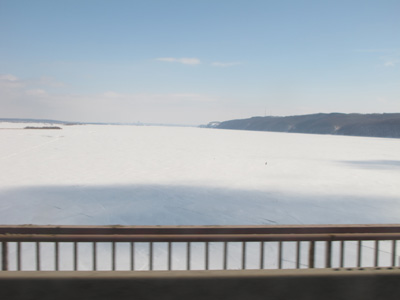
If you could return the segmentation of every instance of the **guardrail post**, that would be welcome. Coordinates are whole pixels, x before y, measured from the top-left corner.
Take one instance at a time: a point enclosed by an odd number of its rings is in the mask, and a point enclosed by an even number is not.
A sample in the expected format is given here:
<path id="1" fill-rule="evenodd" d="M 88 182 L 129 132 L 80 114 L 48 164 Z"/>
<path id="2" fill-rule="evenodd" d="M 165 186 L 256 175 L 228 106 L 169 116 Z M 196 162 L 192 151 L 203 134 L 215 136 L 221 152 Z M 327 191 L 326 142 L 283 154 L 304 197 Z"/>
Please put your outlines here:
<path id="1" fill-rule="evenodd" d="M 394 267 L 396 263 L 396 255 L 397 249 L 396 251 L 397 246 L 396 248 L 397 241 L 395 240 L 393 240 L 392 243 L 392 267 Z"/>
<path id="2" fill-rule="evenodd" d="M 375 250 L 374 265 L 376 267 L 378 267 L 379 263 L 379 240 L 375 240 Z"/>
<path id="3" fill-rule="evenodd" d="M 314 268 L 315 260 L 315 241 L 310 241 L 309 252 L 309 268 Z"/>
<path id="4" fill-rule="evenodd" d="M 331 268 L 332 256 L 332 241 L 326 241 L 326 258 L 325 267 L 327 268 Z"/>
<path id="5" fill-rule="evenodd" d="M 278 269 L 282 269 L 283 259 L 282 254 L 283 256 L 283 246 L 282 241 L 279 241 L 278 246 Z"/>
<path id="6" fill-rule="evenodd" d="M 362 241 L 360 241 L 362 240 L 358 241 L 357 246 L 358 251 L 357 252 L 357 267 L 361 267 L 362 263 Z"/>
<path id="7" fill-rule="evenodd" d="M 3 241 L 2 244 L 2 271 L 8 271 L 8 243 L 5 241 Z"/>

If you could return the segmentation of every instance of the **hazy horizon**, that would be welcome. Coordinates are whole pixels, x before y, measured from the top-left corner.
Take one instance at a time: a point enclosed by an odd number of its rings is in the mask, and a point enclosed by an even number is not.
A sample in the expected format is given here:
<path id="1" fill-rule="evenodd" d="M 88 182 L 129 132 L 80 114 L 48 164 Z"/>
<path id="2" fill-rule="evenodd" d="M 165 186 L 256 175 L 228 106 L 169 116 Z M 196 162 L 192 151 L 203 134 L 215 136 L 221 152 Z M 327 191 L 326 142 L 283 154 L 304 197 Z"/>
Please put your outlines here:
<path id="1" fill-rule="evenodd" d="M 12 122 L 10 123 L 27 122 L 39 123 L 43 122 L 45 123 L 52 122 L 67 123 L 86 124 L 123 125 L 136 125 L 173 126 L 180 126 L 193 127 L 204 126 L 212 123 L 238 120 L 240 119 L 225 120 L 221 120 L 215 121 L 212 120 L 202 124 L 194 124 L 172 123 L 160 123 L 152 122 L 154 123 L 132 122 L 90 122 L 78 121 L 62 120 L 51 118 L 42 119 L 30 118 L 4 118 L 0 115 L 0 122 Z M 242 119 L 261 118 L 265 117 L 280 118 L 296 117 L 301 116 L 313 115 L 324 114 L 329 115 L 333 114 L 356 115 L 360 113 L 347 113 L 349 114 L 338 112 L 328 112 L 326 113 L 321 113 L 298 115 L 292 115 L 276 116 L 278 115 L 251 116 L 242 118 Z M 373 115 L 396 114 L 400 114 L 400 112 L 395 112 L 391 113 L 378 113 L 360 114 L 363 115 Z M 268 129 L 264 131 L 269 131 Z"/>

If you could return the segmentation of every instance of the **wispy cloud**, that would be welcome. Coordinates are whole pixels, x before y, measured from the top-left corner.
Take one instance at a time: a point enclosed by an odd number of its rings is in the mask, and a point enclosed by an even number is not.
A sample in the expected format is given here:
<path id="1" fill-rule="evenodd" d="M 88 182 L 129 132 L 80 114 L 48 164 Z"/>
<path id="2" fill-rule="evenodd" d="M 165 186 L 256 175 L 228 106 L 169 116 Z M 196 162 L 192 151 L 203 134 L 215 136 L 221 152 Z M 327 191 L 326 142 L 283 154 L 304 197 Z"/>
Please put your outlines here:
<path id="1" fill-rule="evenodd" d="M 182 58 L 166 57 L 162 57 L 160 58 L 156 58 L 157 62 L 158 61 L 173 63 L 178 63 L 188 65 L 197 65 L 201 64 L 201 60 L 197 58 Z M 225 62 L 215 61 L 217 62 L 213 62 L 209 65 L 216 67 L 230 67 L 243 64 L 240 62 Z"/>
<path id="2" fill-rule="evenodd" d="M 4 90 L 5 89 L 14 89 L 19 88 L 26 85 L 25 84 L 22 80 L 21 80 L 15 76 L 10 74 L 0 74 L 0 89 Z"/>
<path id="3" fill-rule="evenodd" d="M 108 91 L 98 95 L 93 95 L 94 98 L 102 99 L 115 100 L 121 100 L 135 102 L 140 102 L 164 104 L 172 103 L 185 102 L 195 103 L 196 102 L 200 103 L 203 102 L 210 102 L 216 100 L 213 98 L 205 95 L 193 93 L 181 93 L 159 94 L 153 93 L 131 94 L 127 94 L 119 93 L 112 91 Z"/>
<path id="4" fill-rule="evenodd" d="M 382 57 L 381 59 L 384 61 L 383 66 L 388 67 L 394 67 L 398 64 L 400 63 L 400 58 L 390 57 Z"/>
<path id="5" fill-rule="evenodd" d="M 355 52 L 366 53 L 384 53 L 396 51 L 393 49 L 386 49 L 380 48 L 382 49 L 358 49 L 354 50 Z"/>
<path id="6" fill-rule="evenodd" d="M 42 77 L 30 81 L 30 84 L 40 85 L 43 86 L 59 88 L 59 87 L 63 87 L 66 85 L 63 83 L 58 81 L 51 77 L 43 76 Z"/>
<path id="7" fill-rule="evenodd" d="M 26 95 L 31 96 L 38 96 L 38 97 L 42 96 L 46 96 L 47 94 L 47 92 L 45 90 L 41 89 L 31 89 L 29 90 L 25 91 Z"/>
<path id="8" fill-rule="evenodd" d="M 56 80 L 51 77 L 47 77 L 43 76 L 38 78 L 30 79 L 22 79 L 17 77 L 17 76 L 10 74 L 0 74 L 0 85 L 3 86 L 7 85 L 8 86 L 20 87 L 23 86 L 31 86 L 35 87 L 39 86 L 46 87 L 56 87 L 56 88 L 65 86 L 64 83 L 56 81 Z"/>
<path id="9" fill-rule="evenodd" d="M 210 64 L 213 66 L 218 67 L 229 67 L 243 64 L 240 62 L 214 62 Z"/>
<path id="10" fill-rule="evenodd" d="M 378 58 L 381 62 L 380 66 L 383 67 L 394 67 L 399 64 L 400 64 L 400 49 L 358 49 L 354 52 L 362 53 L 381 54 Z"/>
<path id="11" fill-rule="evenodd" d="M 197 65 L 201 63 L 201 61 L 197 58 L 178 58 L 168 57 L 164 57 L 162 58 L 158 58 L 155 60 L 159 61 L 168 62 L 179 63 L 187 65 Z"/>
<path id="12" fill-rule="evenodd" d="M 1 75 L 0 76 L 0 80 L 3 81 L 13 82 L 18 81 L 18 78 L 16 76 L 9 74 L 3 74 Z"/>

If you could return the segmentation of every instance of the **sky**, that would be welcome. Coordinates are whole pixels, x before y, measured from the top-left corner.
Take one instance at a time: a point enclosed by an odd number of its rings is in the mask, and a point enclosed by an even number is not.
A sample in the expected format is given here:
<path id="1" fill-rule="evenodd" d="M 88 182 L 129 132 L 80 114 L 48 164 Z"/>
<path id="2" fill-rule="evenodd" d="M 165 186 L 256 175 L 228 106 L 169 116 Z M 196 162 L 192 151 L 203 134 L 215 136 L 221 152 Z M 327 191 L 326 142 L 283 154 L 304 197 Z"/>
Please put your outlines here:
<path id="1" fill-rule="evenodd" d="M 86 122 L 156 123 L 198 125 L 210 122 L 269 115 L 280 116 L 325 112 L 362 113 L 381 113 L 400 112 L 400 0 L 340 0 L 332 1 L 310 0 L 134 0 L 127 1 L 85 0 L 0 0 L 0 118 L 42 118 Z"/>

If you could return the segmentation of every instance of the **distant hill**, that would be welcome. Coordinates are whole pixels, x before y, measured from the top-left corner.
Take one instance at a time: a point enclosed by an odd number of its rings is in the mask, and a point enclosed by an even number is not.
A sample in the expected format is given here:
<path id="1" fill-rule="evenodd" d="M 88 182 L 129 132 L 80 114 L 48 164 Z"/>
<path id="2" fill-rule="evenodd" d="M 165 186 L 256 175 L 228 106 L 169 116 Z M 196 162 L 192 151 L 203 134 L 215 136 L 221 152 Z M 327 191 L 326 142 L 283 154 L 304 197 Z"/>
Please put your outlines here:
<path id="1" fill-rule="evenodd" d="M 0 122 L 20 123 L 40 123 L 59 124 L 70 124 L 73 122 L 68 122 L 56 120 L 42 119 L 31 119 L 13 118 L 0 118 Z"/>
<path id="2" fill-rule="evenodd" d="M 195 127 L 195 125 L 176 124 L 154 123 L 145 123 L 137 122 L 133 123 L 123 122 L 72 122 L 55 120 L 47 119 L 35 119 L 15 118 L 0 118 L 0 122 L 17 123 L 42 123 L 49 124 L 72 125 L 122 125 L 145 126 L 157 126 L 180 127 Z"/>
<path id="3" fill-rule="evenodd" d="M 296 133 L 325 134 L 358 136 L 381 137 L 400 138 L 400 113 L 376 114 L 354 114 L 332 113 L 328 114 L 320 113 L 319 114 L 301 115 L 296 116 L 276 117 L 271 116 L 261 117 L 254 117 L 247 119 L 242 119 L 226 121 L 218 123 L 214 122 L 207 127 L 221 129 L 251 130 L 256 131 L 287 132 Z"/>

